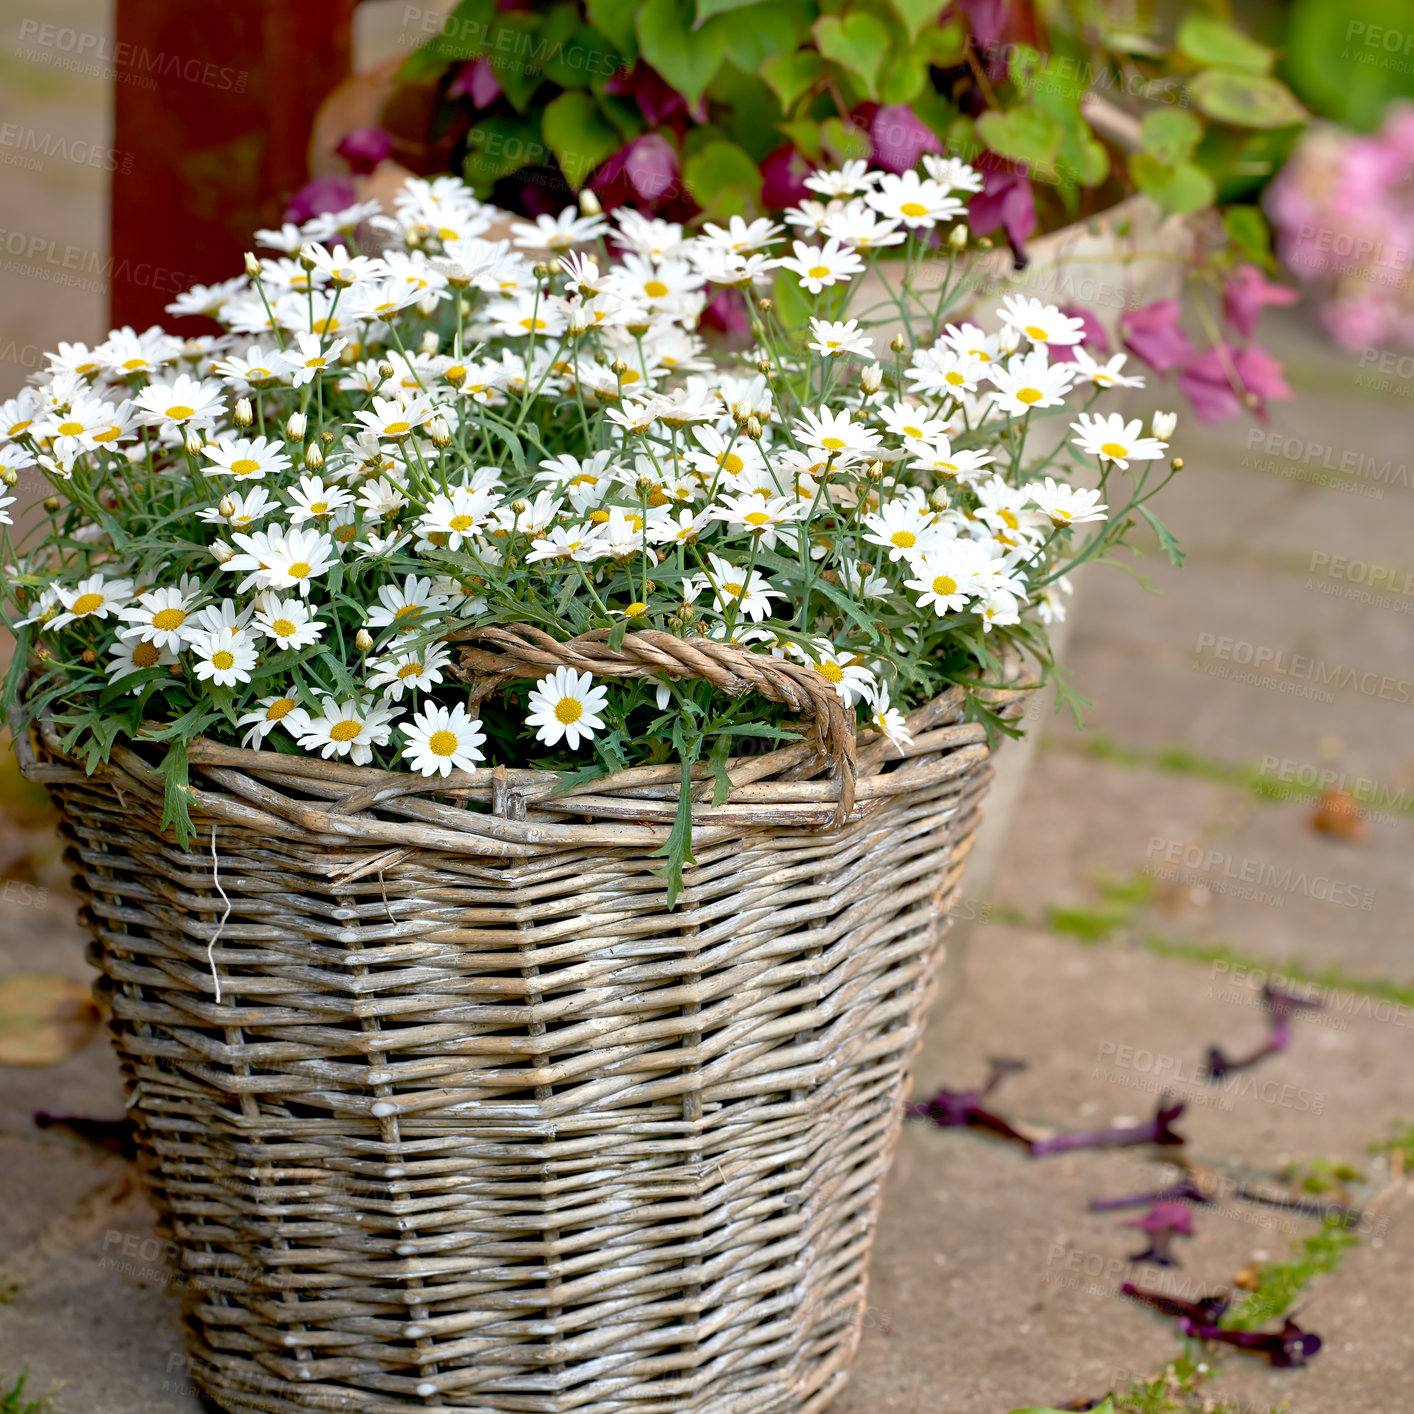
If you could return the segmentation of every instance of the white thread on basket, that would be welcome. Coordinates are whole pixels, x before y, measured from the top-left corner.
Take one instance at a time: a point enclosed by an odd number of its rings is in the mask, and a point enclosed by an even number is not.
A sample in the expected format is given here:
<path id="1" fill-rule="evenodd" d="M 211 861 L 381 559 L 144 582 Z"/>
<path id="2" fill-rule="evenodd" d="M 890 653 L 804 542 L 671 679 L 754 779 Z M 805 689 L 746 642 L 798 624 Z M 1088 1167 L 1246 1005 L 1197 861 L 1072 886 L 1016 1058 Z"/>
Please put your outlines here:
<path id="1" fill-rule="evenodd" d="M 219 859 L 216 848 L 216 839 L 217 827 L 213 823 L 211 843 L 211 850 L 213 861 L 213 884 L 225 904 L 225 909 L 209 942 L 207 951 L 208 961 L 215 990 L 215 1002 L 219 1005 L 221 1001 L 221 990 L 219 978 L 214 960 L 214 948 L 222 933 L 232 910 L 232 905 L 220 882 L 219 875 Z"/>

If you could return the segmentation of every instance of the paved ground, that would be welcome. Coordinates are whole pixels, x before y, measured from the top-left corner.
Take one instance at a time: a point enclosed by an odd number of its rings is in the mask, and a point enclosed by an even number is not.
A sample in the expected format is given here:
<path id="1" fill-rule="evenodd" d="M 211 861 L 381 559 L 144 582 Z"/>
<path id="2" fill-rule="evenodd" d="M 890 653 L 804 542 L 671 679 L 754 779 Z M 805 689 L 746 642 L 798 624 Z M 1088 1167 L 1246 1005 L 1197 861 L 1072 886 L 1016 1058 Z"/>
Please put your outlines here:
<path id="1" fill-rule="evenodd" d="M 969 938 L 918 1063 L 918 1092 L 976 1084 L 993 1054 L 1030 1061 L 996 1096 L 997 1107 L 1026 1122 L 1070 1128 L 1146 1114 L 1164 1083 L 1190 1105 L 1179 1126 L 1195 1159 L 1250 1182 L 1315 1157 L 1352 1163 L 1368 1176 L 1355 1195 L 1375 1207 L 1367 1237 L 1300 1297 L 1301 1319 L 1327 1342 L 1310 1369 L 1286 1373 L 1234 1356 L 1205 1387 L 1233 1409 L 1319 1414 L 1391 1414 L 1405 1408 L 1414 1341 L 1407 1320 L 1414 1233 L 1410 1186 L 1366 1150 L 1397 1119 L 1414 1120 L 1408 1084 L 1413 1016 L 1391 988 L 1414 986 L 1410 959 L 1414 766 L 1410 648 L 1414 592 L 1408 433 L 1413 380 L 1372 387 L 1353 361 L 1330 356 L 1294 316 L 1270 320 L 1300 398 L 1276 410 L 1272 425 L 1182 431 L 1187 467 L 1164 508 L 1190 554 L 1182 573 L 1152 558 L 1138 566 L 1163 593 L 1151 598 L 1118 571 L 1094 572 L 1083 585 L 1068 662 L 1097 707 L 1086 733 L 1050 718 L 993 886 L 962 908 Z M 1097 1396 L 1159 1370 L 1181 1350 L 1169 1323 L 1113 1295 L 1125 1275 L 1191 1298 L 1222 1287 L 1252 1263 L 1283 1259 L 1314 1223 L 1234 1201 L 1200 1210 L 1177 1271 L 1125 1267 L 1141 1243 L 1119 1215 L 1088 1213 L 1089 1197 L 1156 1187 L 1174 1174 L 1144 1151 L 1031 1159 L 999 1141 L 915 1124 L 906 1129 L 891 1179 L 873 1268 L 870 1312 L 854 1379 L 835 1414 L 988 1414 Z M 0 1071 L 0 1375 L 30 1368 L 30 1393 L 51 1397 L 56 1414 L 194 1414 L 153 1215 L 120 1160 L 30 1122 L 35 1109 L 116 1115 L 122 1106 L 116 1069 L 101 1040 L 56 1068 Z M 0 141 L 0 190 L 8 229 L 103 249 L 103 170 L 72 158 L 72 141 L 106 142 L 102 81 L 17 54 L 35 7 L 0 0 L 0 118 L 37 134 L 25 160 Z M 62 282 L 42 251 L 4 269 L 0 395 L 8 395 L 59 337 L 102 337 L 102 285 Z M 0 882 L 0 974 L 40 970 L 87 976 L 60 868 L 29 840 L 0 837 L 0 876 L 52 886 L 42 907 Z M 1251 966 L 1330 974 L 1326 1014 L 1298 1020 L 1293 1048 L 1220 1090 L 1192 1078 L 1208 1043 L 1244 1052 L 1264 1035 Z M 1307 795 L 1253 789 L 1311 778 L 1329 770 L 1375 795 L 1363 844 L 1313 832 Z M 108 7 L 91 0 L 47 0 L 41 20 L 102 32 Z"/>

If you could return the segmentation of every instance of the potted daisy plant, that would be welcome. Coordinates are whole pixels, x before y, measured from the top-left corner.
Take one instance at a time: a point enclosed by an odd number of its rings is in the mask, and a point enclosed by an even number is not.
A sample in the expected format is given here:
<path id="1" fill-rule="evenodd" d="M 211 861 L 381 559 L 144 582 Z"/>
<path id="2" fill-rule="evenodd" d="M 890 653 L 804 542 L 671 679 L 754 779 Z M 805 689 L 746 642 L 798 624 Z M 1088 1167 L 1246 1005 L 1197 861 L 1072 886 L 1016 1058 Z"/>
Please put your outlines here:
<path id="1" fill-rule="evenodd" d="M 996 745 L 1030 684 L 1055 672 L 1047 638 L 1073 566 L 1112 550 L 1143 522 L 1178 556 L 1149 502 L 1173 474 L 1171 416 L 1142 424 L 1095 408 L 1122 373 L 1085 352 L 1085 323 L 1026 296 L 1004 300 L 991 334 L 949 315 L 965 274 L 967 165 L 939 160 L 922 174 L 876 176 L 855 163 L 819 174 L 856 239 L 804 254 L 766 217 L 684 227 L 625 208 L 512 221 L 453 177 L 409 181 L 388 212 L 358 205 L 259 236 L 244 273 L 174 303 L 213 320 L 214 334 L 116 331 L 94 348 L 68 343 L 0 414 L 5 482 L 32 470 L 50 483 L 22 538 L 6 543 L 5 619 L 18 640 L 6 702 L 24 768 L 56 794 L 83 883 L 108 1008 L 151 1185 L 187 1273 L 194 1377 L 224 1409 L 527 1407 L 689 1397 L 702 1409 L 819 1409 L 845 1376 L 861 1320 L 867 1240 L 944 929 Z M 712 351 L 698 324 L 720 290 L 743 296 L 752 341 L 734 356 Z M 872 312 L 851 299 L 871 271 L 889 296 Z M 876 235 L 886 225 L 902 256 L 881 270 Z M 786 278 L 803 308 L 796 320 L 771 293 Z"/>

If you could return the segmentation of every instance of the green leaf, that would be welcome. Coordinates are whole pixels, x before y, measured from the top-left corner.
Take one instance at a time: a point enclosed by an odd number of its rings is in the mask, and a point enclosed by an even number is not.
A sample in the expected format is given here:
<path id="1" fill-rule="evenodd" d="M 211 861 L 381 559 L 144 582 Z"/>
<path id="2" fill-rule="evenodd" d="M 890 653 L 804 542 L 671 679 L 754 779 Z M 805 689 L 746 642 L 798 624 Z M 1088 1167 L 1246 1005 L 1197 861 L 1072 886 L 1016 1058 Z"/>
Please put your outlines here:
<path id="1" fill-rule="evenodd" d="M 585 90 L 565 90 L 545 106 L 542 124 L 543 136 L 571 187 L 580 188 L 593 170 L 621 147 L 620 134 L 600 110 L 592 94 Z"/>
<path id="2" fill-rule="evenodd" d="M 1183 564 L 1185 555 L 1176 538 L 1164 523 L 1143 504 L 1136 507 L 1149 523 L 1154 531 L 1161 547 L 1172 564 L 1179 567 Z"/>
<path id="3" fill-rule="evenodd" d="M 809 18 L 800 7 L 771 0 L 726 23 L 727 43 L 727 57 L 746 74 L 759 74 L 762 64 L 774 57 L 787 56 L 809 38 Z"/>
<path id="4" fill-rule="evenodd" d="M 883 22 L 865 12 L 853 12 L 843 17 L 828 15 L 817 20 L 812 28 L 820 53 L 827 59 L 860 78 L 871 98 L 878 98 L 877 81 L 880 68 L 889 47 L 889 32 Z"/>
<path id="5" fill-rule="evenodd" d="M 1414 97 L 1414 65 L 1411 54 L 1388 55 L 1381 45 L 1389 34 L 1409 35 L 1409 0 L 1295 0 L 1289 7 L 1284 39 L 1283 75 L 1301 100 L 1323 116 L 1361 131 L 1371 131 L 1380 124 L 1393 100 Z"/>
<path id="6" fill-rule="evenodd" d="M 543 70 L 543 77 L 565 89 L 582 88 L 588 85 L 599 93 L 605 81 L 631 61 L 625 59 L 620 46 L 589 25 L 580 23 L 554 50 L 547 58 Z"/>
<path id="7" fill-rule="evenodd" d="M 688 192 L 711 220 L 756 210 L 759 205 L 762 182 L 761 172 L 751 157 L 737 144 L 723 140 L 713 140 L 684 161 L 683 178 Z"/>
<path id="8" fill-rule="evenodd" d="M 542 81 L 537 55 L 541 41 L 542 16 L 531 12 L 502 12 L 492 24 L 487 37 L 486 48 L 491 68 L 500 84 L 504 96 L 519 113 L 526 112 L 531 98 Z"/>
<path id="9" fill-rule="evenodd" d="M 1188 110 L 1179 108 L 1164 108 L 1147 113 L 1141 123 L 1141 138 L 1143 150 L 1161 162 L 1170 165 L 1186 162 L 1191 158 L 1203 133 L 1203 126 L 1200 120 Z"/>
<path id="10" fill-rule="evenodd" d="M 775 125 L 810 162 L 817 164 L 821 161 L 824 154 L 821 139 L 820 124 L 810 117 L 792 121 L 781 122 Z"/>
<path id="11" fill-rule="evenodd" d="M 161 769 L 164 782 L 164 803 L 159 829 L 172 828 L 179 846 L 185 850 L 195 833 L 188 809 L 190 797 L 188 756 L 186 740 L 173 740 L 167 751 Z"/>
<path id="12" fill-rule="evenodd" d="M 709 756 L 709 764 L 714 780 L 711 804 L 715 808 L 725 803 L 730 793 L 732 785 L 727 768 L 727 762 L 732 741 L 732 733 L 724 733 L 716 737 Z"/>
<path id="13" fill-rule="evenodd" d="M 671 912 L 683 887 L 682 870 L 687 863 L 696 863 L 692 851 L 692 820 L 691 770 L 699 755 L 702 742 L 701 733 L 685 728 L 683 717 L 679 717 L 673 724 L 672 740 L 681 768 L 679 799 L 673 826 L 667 842 L 648 857 L 666 857 L 668 863 L 664 873 L 667 880 L 667 908 Z"/>
<path id="14" fill-rule="evenodd" d="M 922 91 L 929 78 L 926 63 L 920 58 L 906 51 L 895 49 L 879 83 L 879 94 L 882 103 L 890 105 L 911 104 Z"/>
<path id="15" fill-rule="evenodd" d="M 1269 74 L 1276 56 L 1273 50 L 1259 43 L 1228 22 L 1213 16 L 1191 13 L 1181 23 L 1176 40 L 1177 49 L 1196 64 L 1256 74 Z"/>
<path id="16" fill-rule="evenodd" d="M 699 26 L 718 14 L 758 5 L 762 0 L 696 0 L 696 19 Z"/>
<path id="17" fill-rule="evenodd" d="M 922 29 L 935 23 L 946 5 L 939 4 L 937 0 L 889 0 L 890 7 L 903 23 L 910 41 L 916 40 Z"/>
<path id="18" fill-rule="evenodd" d="M 841 165 L 847 160 L 867 157 L 872 149 L 872 143 L 867 133 L 861 128 L 838 117 L 831 117 L 820 124 L 820 139 L 826 153 L 836 165 Z"/>
<path id="19" fill-rule="evenodd" d="M 1219 69 L 1208 69 L 1195 76 L 1187 85 L 1193 100 L 1204 113 L 1218 121 L 1251 128 L 1274 128 L 1304 123 L 1309 115 L 1285 84 L 1274 78 Z"/>
<path id="20" fill-rule="evenodd" d="M 764 61 L 756 71 L 776 95 L 783 111 L 789 111 L 797 99 L 818 81 L 823 71 L 823 63 L 819 54 L 813 50 L 803 49 L 790 54 L 777 55 Z"/>
<path id="21" fill-rule="evenodd" d="M 1273 264 L 1270 228 L 1265 217 L 1259 208 L 1249 205 L 1238 205 L 1227 208 L 1223 214 L 1224 227 L 1229 237 L 1249 261 L 1270 268 Z"/>
<path id="22" fill-rule="evenodd" d="M 692 0 L 649 0 L 637 13 L 636 30 L 642 57 L 691 103 L 698 102 L 720 66 L 725 53 L 729 21 L 719 18 L 695 28 Z"/>
<path id="23" fill-rule="evenodd" d="M 976 121 L 977 134 L 991 151 L 1002 157 L 1032 166 L 1047 166 L 1056 158 L 1064 137 L 1064 131 L 1058 119 L 1037 104 L 1026 103 L 1008 111 L 992 110 L 983 113 Z"/>
<path id="24" fill-rule="evenodd" d="M 626 62 L 630 62 L 637 56 L 637 39 L 635 29 L 635 17 L 640 7 L 638 0 L 586 0 L 586 9 L 591 23 L 616 46 Z"/>

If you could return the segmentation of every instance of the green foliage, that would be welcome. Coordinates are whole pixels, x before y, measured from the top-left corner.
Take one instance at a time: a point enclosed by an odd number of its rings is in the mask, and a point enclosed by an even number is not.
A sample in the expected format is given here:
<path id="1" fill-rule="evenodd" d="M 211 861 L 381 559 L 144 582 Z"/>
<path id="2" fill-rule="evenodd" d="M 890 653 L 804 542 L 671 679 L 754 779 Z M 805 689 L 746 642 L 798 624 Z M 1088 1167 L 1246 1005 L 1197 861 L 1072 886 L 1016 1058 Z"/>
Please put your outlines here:
<path id="1" fill-rule="evenodd" d="M 1271 71 L 1275 57 L 1274 51 L 1257 42 L 1230 23 L 1216 17 L 1190 12 L 1180 25 L 1176 40 L 1178 51 L 1199 66 L 1210 66 L 1254 74 L 1265 74 Z"/>
<path id="2" fill-rule="evenodd" d="M 1281 71 L 1299 97 L 1314 109 L 1344 125 L 1366 132 L 1376 127 L 1393 101 L 1414 97 L 1414 55 L 1408 47 L 1408 36 L 1413 31 L 1408 0 L 1291 0 Z M 1389 53 L 1384 46 L 1390 35 L 1400 36 L 1397 53 Z"/>
<path id="3" fill-rule="evenodd" d="M 1255 128 L 1280 128 L 1304 123 L 1309 115 L 1286 85 L 1276 78 L 1220 69 L 1208 69 L 1195 76 L 1188 85 L 1193 100 L 1204 113 L 1215 120 L 1240 127 Z"/>
<path id="4" fill-rule="evenodd" d="M 587 90 L 565 90 L 546 105 L 543 120 L 543 136 L 567 180 L 573 185 L 582 185 L 594 168 L 614 154 L 621 145 L 619 132 L 600 109 L 593 96 Z"/>
<path id="5" fill-rule="evenodd" d="M 860 79 L 867 97 L 878 98 L 877 77 L 890 45 L 890 34 L 883 21 L 864 11 L 853 11 L 844 16 L 826 15 L 817 20 L 812 29 L 820 55 Z"/>
<path id="6" fill-rule="evenodd" d="M 1295 1244 L 1297 1255 L 1287 1262 L 1263 1262 L 1257 1270 L 1257 1286 L 1225 1314 L 1220 1323 L 1228 1330 L 1256 1330 L 1287 1315 L 1304 1288 L 1315 1276 L 1331 1272 L 1338 1266 L 1344 1251 L 1360 1240 L 1338 1219 L 1329 1219 L 1320 1231 L 1305 1237 Z"/>
<path id="7" fill-rule="evenodd" d="M 1203 209 L 1214 201 L 1217 189 L 1212 177 L 1200 167 L 1185 161 L 1170 166 L 1143 151 L 1130 156 L 1130 171 L 1139 190 L 1148 194 L 1166 211 L 1177 214 L 1185 214 Z"/>
<path id="8" fill-rule="evenodd" d="M 26 1398 L 24 1393 L 28 1375 L 26 1371 L 21 1373 L 13 1384 L 4 1376 L 0 1376 L 0 1414 L 44 1414 L 52 1407 L 49 1401 L 44 1399 L 31 1400 Z"/>
<path id="9" fill-rule="evenodd" d="M 725 56 L 730 25 L 741 20 L 721 15 L 696 26 L 692 0 L 649 0 L 638 11 L 635 24 L 640 53 L 673 87 L 693 104 L 701 98 Z"/>
<path id="10" fill-rule="evenodd" d="M 703 210 L 706 219 L 720 221 L 734 214 L 754 213 L 758 208 L 762 182 L 760 170 L 750 156 L 737 144 L 723 140 L 713 140 L 686 160 L 683 169 L 684 185 Z"/>

